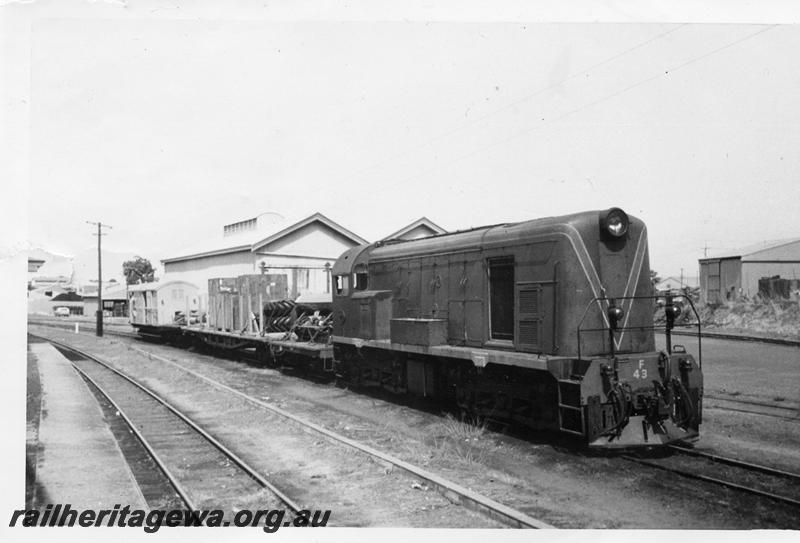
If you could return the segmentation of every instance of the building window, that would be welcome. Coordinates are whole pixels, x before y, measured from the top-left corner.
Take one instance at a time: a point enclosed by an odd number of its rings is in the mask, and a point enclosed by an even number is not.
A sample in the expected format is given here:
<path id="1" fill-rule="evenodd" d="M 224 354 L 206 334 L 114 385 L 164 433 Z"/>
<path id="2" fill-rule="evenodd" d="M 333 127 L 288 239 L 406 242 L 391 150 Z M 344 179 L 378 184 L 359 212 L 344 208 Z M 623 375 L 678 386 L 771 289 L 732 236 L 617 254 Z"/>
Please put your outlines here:
<path id="1" fill-rule="evenodd" d="M 490 335 L 491 339 L 514 341 L 514 262 L 513 257 L 507 257 L 489 260 L 490 327 Z"/>

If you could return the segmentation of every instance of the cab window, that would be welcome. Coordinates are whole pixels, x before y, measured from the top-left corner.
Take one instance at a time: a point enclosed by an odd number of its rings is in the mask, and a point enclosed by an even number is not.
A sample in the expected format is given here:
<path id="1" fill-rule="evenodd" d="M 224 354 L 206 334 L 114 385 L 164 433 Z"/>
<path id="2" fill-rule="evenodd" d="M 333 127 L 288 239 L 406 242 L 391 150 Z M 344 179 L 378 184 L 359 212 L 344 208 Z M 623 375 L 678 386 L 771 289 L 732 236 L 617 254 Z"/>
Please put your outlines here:
<path id="1" fill-rule="evenodd" d="M 368 274 L 366 266 L 360 265 L 356 267 L 354 275 L 354 279 L 353 286 L 354 290 L 366 290 L 368 287 Z"/>
<path id="2" fill-rule="evenodd" d="M 349 275 L 336 275 L 335 278 L 335 291 L 337 295 L 341 296 L 345 296 L 349 294 Z"/>

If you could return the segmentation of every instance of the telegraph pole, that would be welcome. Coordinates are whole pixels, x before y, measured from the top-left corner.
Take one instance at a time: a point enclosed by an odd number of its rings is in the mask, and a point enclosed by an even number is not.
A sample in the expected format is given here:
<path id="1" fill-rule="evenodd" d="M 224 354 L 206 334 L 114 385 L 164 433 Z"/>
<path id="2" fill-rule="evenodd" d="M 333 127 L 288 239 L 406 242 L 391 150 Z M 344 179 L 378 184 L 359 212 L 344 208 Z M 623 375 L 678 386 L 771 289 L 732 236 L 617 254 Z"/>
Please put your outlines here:
<path id="1" fill-rule="evenodd" d="M 96 334 L 99 338 L 103 336 L 103 310 L 102 287 L 102 269 L 101 246 L 101 239 L 104 234 L 101 228 L 113 228 L 109 225 L 105 225 L 100 222 L 94 222 L 86 221 L 88 224 L 97 225 L 97 231 L 96 235 L 98 239 L 98 308 L 96 314 Z"/>

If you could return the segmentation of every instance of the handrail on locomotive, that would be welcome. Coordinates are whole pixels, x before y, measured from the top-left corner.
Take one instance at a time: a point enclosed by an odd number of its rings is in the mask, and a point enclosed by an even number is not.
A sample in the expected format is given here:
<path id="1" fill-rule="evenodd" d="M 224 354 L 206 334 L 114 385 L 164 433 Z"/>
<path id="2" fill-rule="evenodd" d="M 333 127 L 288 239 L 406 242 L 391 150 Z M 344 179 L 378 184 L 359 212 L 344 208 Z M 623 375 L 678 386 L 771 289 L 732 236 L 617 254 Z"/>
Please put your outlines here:
<path id="1" fill-rule="evenodd" d="M 650 326 L 636 326 L 624 327 L 616 325 L 625 314 L 619 314 L 623 311 L 615 304 L 619 300 L 642 300 L 651 299 L 656 300 L 664 298 L 664 303 L 666 322 L 663 328 L 666 336 L 666 346 L 668 355 L 673 353 L 672 347 L 671 332 L 675 325 L 675 319 L 681 314 L 681 308 L 673 303 L 675 299 L 684 299 L 689 305 L 696 318 L 698 345 L 698 366 L 702 370 L 702 339 L 701 320 L 698 312 L 690 296 L 682 294 L 668 292 L 663 294 L 611 297 L 603 296 L 594 298 L 587 304 L 577 328 L 577 350 L 578 358 L 581 359 L 581 332 L 608 332 L 610 341 L 610 354 L 612 358 L 616 355 L 614 347 L 614 339 L 616 331 L 633 330 L 658 330 L 662 327 L 654 325 Z M 591 306 L 595 303 L 599 304 L 607 301 L 609 306 L 607 311 L 609 326 L 601 328 L 583 329 L 582 326 Z M 615 319 L 614 315 L 618 315 Z"/>

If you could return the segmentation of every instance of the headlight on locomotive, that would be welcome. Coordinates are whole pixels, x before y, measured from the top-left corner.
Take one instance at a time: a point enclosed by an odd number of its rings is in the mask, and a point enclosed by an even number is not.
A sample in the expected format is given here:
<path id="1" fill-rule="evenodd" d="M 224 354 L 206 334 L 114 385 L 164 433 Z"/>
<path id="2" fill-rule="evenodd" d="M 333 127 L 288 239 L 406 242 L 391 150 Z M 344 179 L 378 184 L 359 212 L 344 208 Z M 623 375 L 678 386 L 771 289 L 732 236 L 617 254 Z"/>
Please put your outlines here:
<path id="1" fill-rule="evenodd" d="M 627 233 L 629 225 L 629 219 L 627 215 L 622 209 L 614 207 L 601 214 L 600 222 L 601 232 L 604 236 L 609 236 L 613 238 L 621 238 Z"/>

